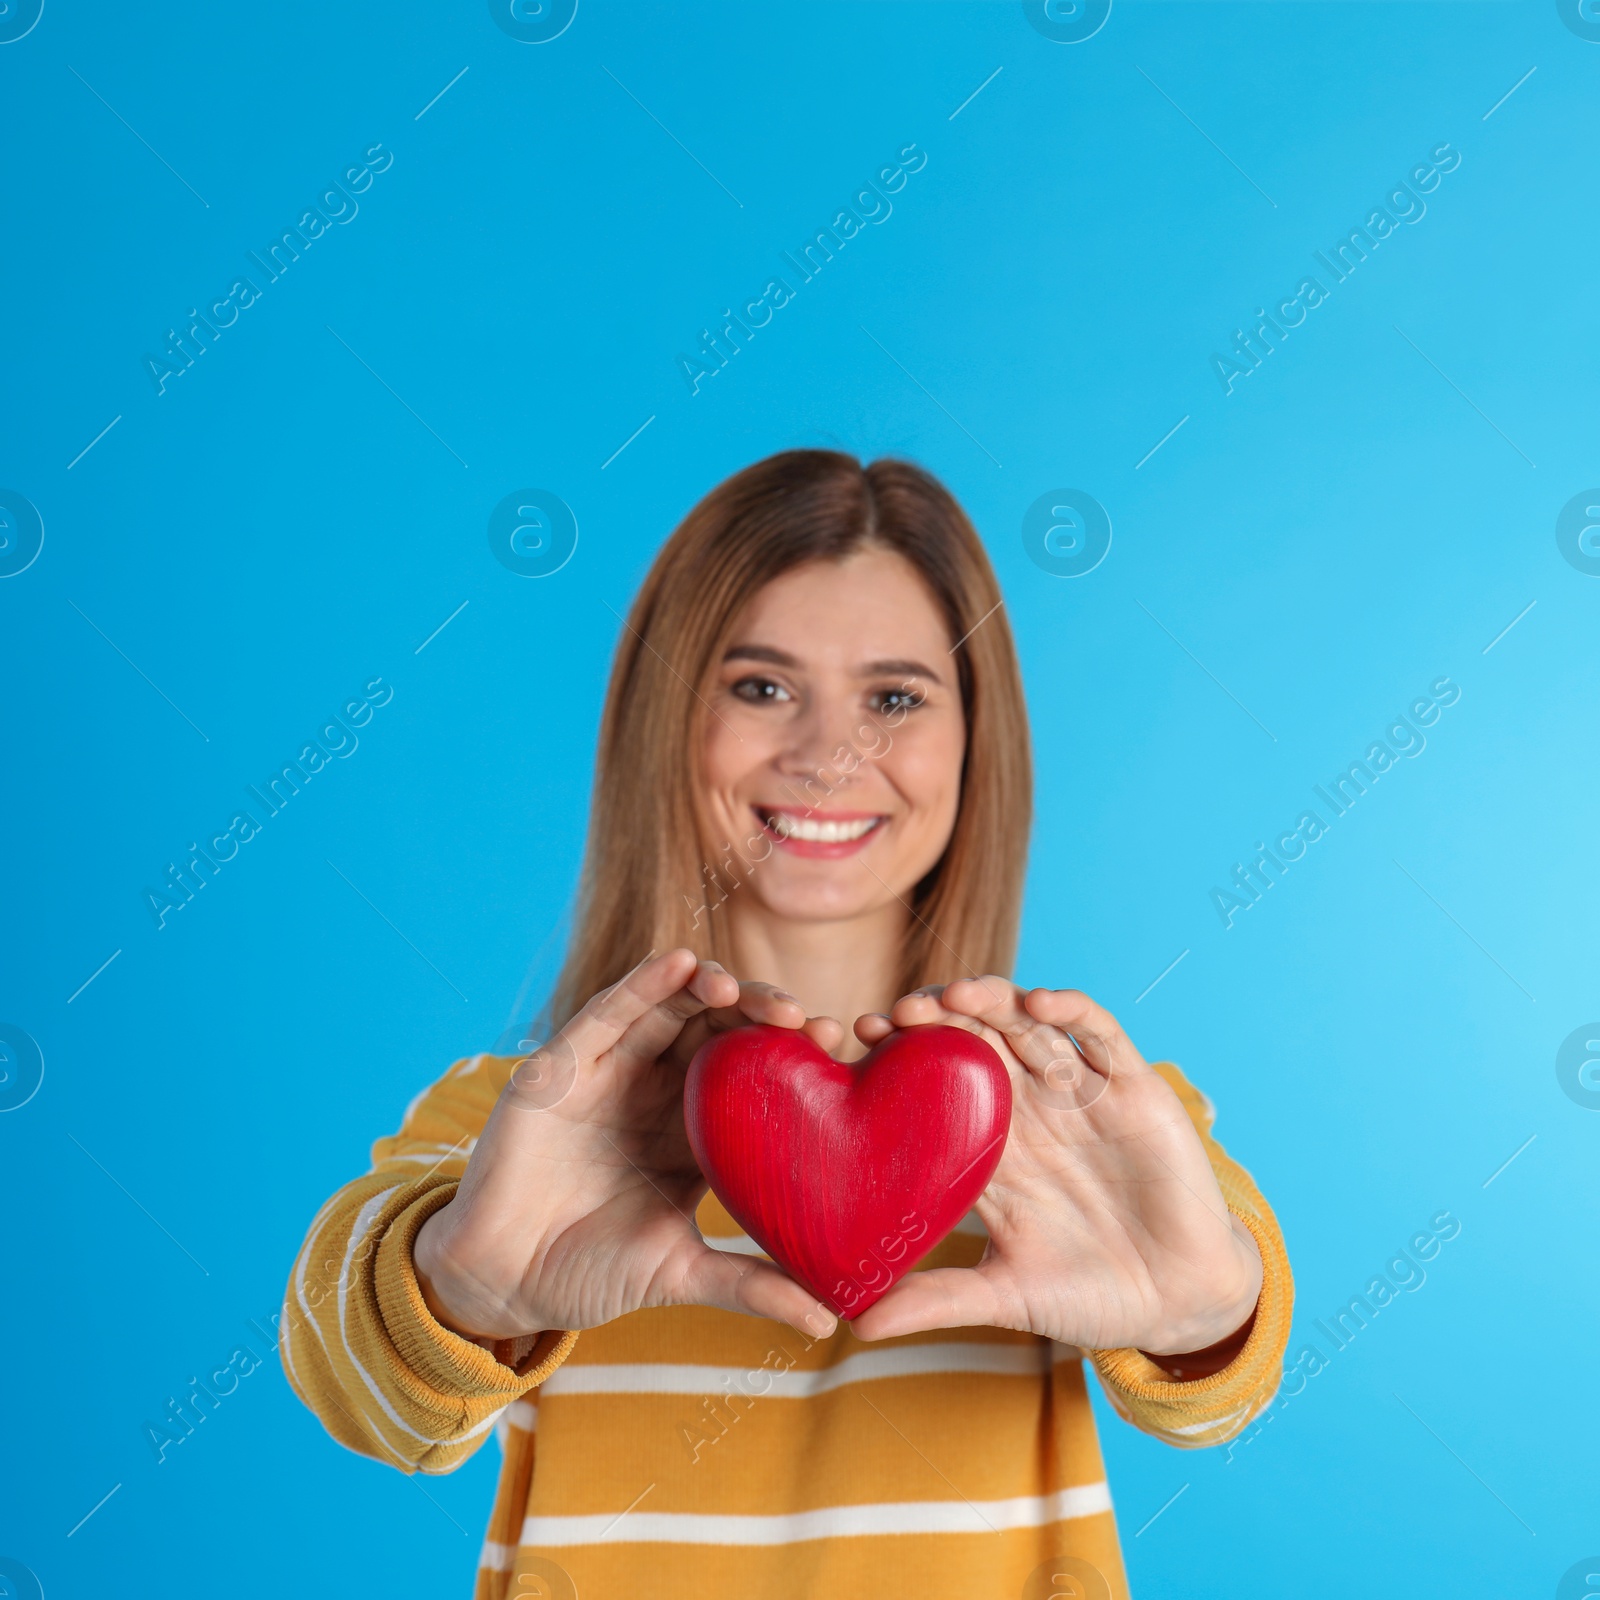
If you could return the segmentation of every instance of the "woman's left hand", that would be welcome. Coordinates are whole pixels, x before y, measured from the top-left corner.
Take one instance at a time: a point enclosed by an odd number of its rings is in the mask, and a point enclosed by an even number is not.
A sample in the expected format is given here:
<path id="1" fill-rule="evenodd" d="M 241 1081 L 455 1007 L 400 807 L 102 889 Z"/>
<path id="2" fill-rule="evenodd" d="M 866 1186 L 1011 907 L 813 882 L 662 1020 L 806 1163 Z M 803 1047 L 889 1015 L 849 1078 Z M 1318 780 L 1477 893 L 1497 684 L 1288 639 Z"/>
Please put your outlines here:
<path id="1" fill-rule="evenodd" d="M 1168 1083 L 1146 1063 L 1113 1017 L 1078 990 L 1023 989 L 993 976 L 927 989 L 899 1000 L 890 1017 L 863 1017 L 855 1030 L 864 1043 L 873 1044 L 896 1028 L 932 1023 L 962 1026 L 981 1035 L 997 1050 L 1012 1077 L 1013 1113 L 1006 1149 L 977 1209 L 991 1240 L 976 1268 L 938 1268 L 911 1273 L 851 1325 L 859 1339 L 879 1339 L 950 1326 L 989 1325 L 1017 1329 L 1088 1349 L 1135 1347 L 1155 1357 L 1207 1350 L 1237 1334 L 1252 1317 L 1263 1279 L 1260 1254 L 1247 1228 L 1228 1211 L 1196 1128 Z"/>

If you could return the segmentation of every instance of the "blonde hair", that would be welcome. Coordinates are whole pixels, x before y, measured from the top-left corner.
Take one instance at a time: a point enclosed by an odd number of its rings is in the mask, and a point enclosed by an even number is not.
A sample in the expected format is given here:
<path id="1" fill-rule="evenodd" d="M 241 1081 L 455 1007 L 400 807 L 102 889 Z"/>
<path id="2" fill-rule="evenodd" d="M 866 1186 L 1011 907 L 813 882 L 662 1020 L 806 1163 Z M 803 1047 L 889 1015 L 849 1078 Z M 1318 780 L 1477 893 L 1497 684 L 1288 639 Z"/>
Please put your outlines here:
<path id="1" fill-rule="evenodd" d="M 702 697 L 747 603 L 773 578 L 808 561 L 840 560 L 867 546 L 893 550 L 917 569 L 943 614 L 954 649 L 968 732 L 959 811 L 944 855 L 913 891 L 901 969 L 902 990 L 986 972 L 1009 974 L 1015 951 L 1031 812 L 1031 762 L 1025 706 L 1015 651 L 994 573 L 971 523 L 949 492 L 930 474 L 907 462 L 887 458 L 863 467 L 854 457 L 830 451 L 795 449 L 753 464 L 719 484 L 692 509 L 660 550 L 633 604 L 617 649 L 600 730 L 588 841 L 573 934 L 549 1007 L 548 1022 L 559 1025 L 651 952 L 682 946 L 726 962 L 725 918 L 704 914 L 707 880 L 730 893 L 725 847 L 704 837 L 698 795 L 707 705 Z"/>

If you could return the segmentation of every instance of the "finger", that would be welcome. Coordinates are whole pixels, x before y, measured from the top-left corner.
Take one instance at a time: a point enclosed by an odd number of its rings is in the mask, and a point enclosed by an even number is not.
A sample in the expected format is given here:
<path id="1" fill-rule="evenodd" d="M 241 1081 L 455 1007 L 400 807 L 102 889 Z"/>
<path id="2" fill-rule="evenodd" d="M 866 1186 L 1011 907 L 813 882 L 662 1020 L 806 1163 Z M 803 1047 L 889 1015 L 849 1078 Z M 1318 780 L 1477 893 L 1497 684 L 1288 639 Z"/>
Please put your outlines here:
<path id="1" fill-rule="evenodd" d="M 894 1024 L 886 1013 L 869 1013 L 858 1018 L 854 1025 L 854 1034 L 860 1042 L 869 1046 L 874 1046 L 894 1031 Z"/>
<path id="2" fill-rule="evenodd" d="M 825 1053 L 833 1055 L 845 1040 L 845 1030 L 842 1023 L 831 1017 L 822 1016 L 808 1019 L 801 1030 Z"/>
<path id="3" fill-rule="evenodd" d="M 975 1268 L 942 1268 L 910 1273 L 886 1295 L 853 1321 L 851 1328 L 858 1340 L 873 1341 L 938 1329 L 975 1325 L 1004 1326 L 1007 1307 L 990 1274 L 982 1266 Z"/>
<path id="4" fill-rule="evenodd" d="M 737 1003 L 741 986 L 718 962 L 701 960 L 685 987 L 712 1010 L 723 1009 Z"/>
<path id="5" fill-rule="evenodd" d="M 770 983 L 746 981 L 737 983 L 732 992 L 722 989 L 713 1009 L 711 1020 L 717 1027 L 737 1027 L 751 1022 L 797 1029 L 805 1020 L 806 1014 L 803 1006 L 793 995 Z M 701 967 L 733 981 L 717 963 L 705 962 Z"/>
<path id="6" fill-rule="evenodd" d="M 994 975 L 987 975 L 979 978 L 960 980 L 944 987 L 943 1003 L 948 1010 L 985 1022 L 999 1030 L 1008 1033 L 1029 1024 L 1030 1018 L 1023 1004 L 1021 989 L 1010 981 Z"/>
<path id="7" fill-rule="evenodd" d="M 630 1027 L 660 1003 L 682 992 L 697 966 L 693 952 L 678 948 L 642 962 L 619 981 L 590 1000 L 561 1031 L 580 1057 L 594 1057 L 613 1047 Z"/>
<path id="8" fill-rule="evenodd" d="M 891 1009 L 890 1018 L 894 1027 L 908 1027 L 948 1021 L 951 1014 L 941 1002 L 942 988 L 935 992 L 924 990 L 916 991 L 899 999 Z"/>
<path id="9" fill-rule="evenodd" d="M 828 1338 L 837 1328 L 837 1316 L 773 1265 L 706 1246 L 691 1262 L 682 1282 L 683 1303 L 708 1305 L 753 1316 L 782 1321 L 812 1339 Z"/>
<path id="10" fill-rule="evenodd" d="M 1034 1077 L 1054 1092 L 1079 1097 L 1094 1080 L 1103 1085 L 1117 1068 L 1127 1064 L 1112 1051 L 1092 1048 L 1077 1035 L 1084 1026 L 1080 1010 L 1051 1004 L 1042 1006 L 1048 1017 L 1029 1009 L 1030 995 L 1005 979 L 992 975 L 947 986 L 944 1004 L 957 1015 L 970 1016 L 1004 1035 L 1013 1052 Z M 1049 1019 L 1057 1015 L 1078 1018 L 1075 1028 Z M 1033 990 L 1033 996 L 1052 996 L 1056 991 Z"/>
<path id="11" fill-rule="evenodd" d="M 896 1003 L 890 1015 L 891 1025 L 896 1028 L 907 1028 L 930 1025 L 954 1026 L 973 1033 L 992 1045 L 996 1044 L 998 1030 L 992 1030 L 987 1023 L 969 1015 L 949 1009 L 943 1002 L 942 995 L 948 992 L 948 986 L 934 995 L 920 991 L 904 997 Z M 1004 1042 L 1004 1034 L 998 1036 Z"/>
<path id="12" fill-rule="evenodd" d="M 682 1034 L 685 1023 L 697 1017 L 709 1017 L 736 1005 L 740 988 L 739 983 L 716 962 L 700 961 L 682 988 L 666 997 L 633 1021 L 618 1044 L 617 1049 L 636 1063 L 654 1062 L 669 1050 Z M 741 1014 L 735 1009 L 730 1013 L 736 1017 Z"/>
<path id="13" fill-rule="evenodd" d="M 1112 1014 L 1081 991 L 1072 989 L 1058 990 L 1035 988 L 1023 997 L 1028 1014 L 1047 1026 L 1060 1028 L 1072 1035 L 1093 1066 L 1107 1075 L 1115 1071 L 1131 1071 L 1146 1066 L 1142 1056 Z"/>

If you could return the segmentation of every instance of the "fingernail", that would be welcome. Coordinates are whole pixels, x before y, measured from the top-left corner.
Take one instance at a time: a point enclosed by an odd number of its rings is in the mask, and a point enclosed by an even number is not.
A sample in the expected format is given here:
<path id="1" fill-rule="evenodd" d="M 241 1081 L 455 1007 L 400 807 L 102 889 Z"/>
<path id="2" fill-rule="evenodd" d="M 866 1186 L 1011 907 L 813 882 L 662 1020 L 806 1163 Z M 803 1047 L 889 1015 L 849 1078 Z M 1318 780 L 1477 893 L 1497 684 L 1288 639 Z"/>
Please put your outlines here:
<path id="1" fill-rule="evenodd" d="M 771 992 L 775 998 L 795 1004 L 800 1004 L 797 997 L 787 991 L 780 989 L 775 989 Z"/>

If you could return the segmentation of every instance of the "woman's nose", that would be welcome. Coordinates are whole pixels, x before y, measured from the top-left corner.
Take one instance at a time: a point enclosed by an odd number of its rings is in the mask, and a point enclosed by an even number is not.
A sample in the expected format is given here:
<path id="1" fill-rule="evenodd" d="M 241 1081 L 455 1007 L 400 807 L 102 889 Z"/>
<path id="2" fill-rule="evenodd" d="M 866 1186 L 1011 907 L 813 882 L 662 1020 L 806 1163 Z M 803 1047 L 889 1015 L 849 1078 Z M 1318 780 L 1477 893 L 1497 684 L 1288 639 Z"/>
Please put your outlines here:
<path id="1" fill-rule="evenodd" d="M 854 714 L 854 707 L 847 703 L 811 705 L 789 726 L 790 736 L 778 756 L 776 766 L 785 777 L 811 786 L 806 803 L 820 804 L 813 791 L 819 785 L 824 795 L 855 782 L 854 775 L 863 758 L 857 726 L 861 719 Z"/>

